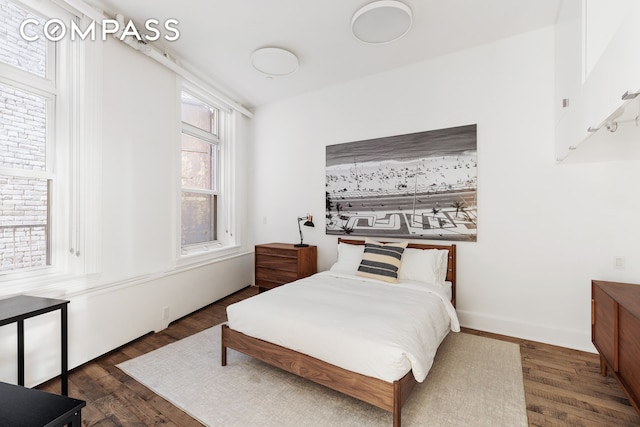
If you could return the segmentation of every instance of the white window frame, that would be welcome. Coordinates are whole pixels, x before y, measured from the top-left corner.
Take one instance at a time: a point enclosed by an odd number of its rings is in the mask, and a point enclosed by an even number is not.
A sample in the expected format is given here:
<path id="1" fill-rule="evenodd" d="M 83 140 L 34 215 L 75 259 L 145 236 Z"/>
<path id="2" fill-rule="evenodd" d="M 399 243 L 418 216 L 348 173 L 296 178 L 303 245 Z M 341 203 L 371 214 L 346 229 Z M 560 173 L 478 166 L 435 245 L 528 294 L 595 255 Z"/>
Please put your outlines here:
<path id="1" fill-rule="evenodd" d="M 8 270 L 0 273 L 0 295 L 26 292 L 39 289 L 63 289 L 70 292 L 86 286 L 86 279 L 98 269 L 97 248 L 101 242 L 93 239 L 98 228 L 95 197 L 86 197 L 95 193 L 99 170 L 94 163 L 97 158 L 99 122 L 95 111 L 87 112 L 89 99 L 97 104 L 100 98 L 85 80 L 87 69 L 86 57 L 102 53 L 100 48 L 93 43 L 91 48 L 101 52 L 87 53 L 85 43 L 73 43 L 66 37 L 56 43 L 47 40 L 47 67 L 44 78 L 0 62 L 0 83 L 48 98 L 46 154 L 46 171 L 15 170 L 5 170 L 9 175 L 18 176 L 32 175 L 49 179 L 53 182 L 49 203 L 50 253 L 51 265 L 33 269 Z M 66 22 L 83 19 L 80 13 L 60 8 L 53 4 L 32 0 L 8 0 L 46 19 L 56 17 Z"/>
<path id="2" fill-rule="evenodd" d="M 235 203 L 235 188 L 231 175 L 234 169 L 235 157 L 235 110 L 219 101 L 217 97 L 210 95 L 206 90 L 179 78 L 177 90 L 177 114 L 178 130 L 176 138 L 177 178 L 177 215 L 176 238 L 178 264 L 186 264 L 223 258 L 237 252 L 240 246 L 236 238 L 234 218 L 236 214 Z M 206 194 L 217 194 L 216 219 L 216 240 L 182 246 L 182 192 L 186 190 L 196 192 L 203 192 L 200 190 L 183 188 L 181 181 L 182 167 L 181 163 L 182 143 L 182 132 L 207 141 L 214 140 L 217 144 L 217 153 L 216 188 Z M 181 112 L 182 104 L 182 91 L 218 110 L 218 137 L 211 138 L 213 134 L 202 130 L 194 126 L 182 122 Z"/>

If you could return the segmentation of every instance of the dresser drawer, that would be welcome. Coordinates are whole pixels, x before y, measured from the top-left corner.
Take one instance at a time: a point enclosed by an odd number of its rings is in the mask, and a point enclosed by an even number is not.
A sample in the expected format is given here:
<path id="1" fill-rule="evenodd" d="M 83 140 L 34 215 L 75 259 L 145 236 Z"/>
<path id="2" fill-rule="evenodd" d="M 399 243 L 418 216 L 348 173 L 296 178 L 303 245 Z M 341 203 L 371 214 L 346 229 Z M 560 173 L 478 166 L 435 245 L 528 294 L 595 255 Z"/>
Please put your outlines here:
<path id="1" fill-rule="evenodd" d="M 619 362 L 619 375 L 629 394 L 632 400 L 640 403 L 640 337 L 637 332 L 640 332 L 640 319 L 634 316 L 625 308 L 621 306 L 619 310 L 619 352 L 618 356 Z"/>
<path id="2" fill-rule="evenodd" d="M 598 286 L 592 286 L 593 307 L 592 332 L 592 341 L 599 351 L 612 365 L 613 369 L 617 371 L 618 367 L 618 363 L 616 355 L 617 344 L 615 331 L 617 319 L 617 303 L 605 292 Z"/>

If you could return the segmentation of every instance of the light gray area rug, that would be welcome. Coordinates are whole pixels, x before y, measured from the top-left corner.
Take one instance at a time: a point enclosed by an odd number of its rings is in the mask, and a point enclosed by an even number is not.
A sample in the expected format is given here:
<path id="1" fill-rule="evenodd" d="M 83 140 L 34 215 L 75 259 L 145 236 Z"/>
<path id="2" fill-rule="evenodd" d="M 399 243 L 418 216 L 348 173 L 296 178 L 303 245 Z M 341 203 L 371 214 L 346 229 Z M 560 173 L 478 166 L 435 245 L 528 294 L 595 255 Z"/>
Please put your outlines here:
<path id="1" fill-rule="evenodd" d="M 390 413 L 275 368 L 232 350 L 228 350 L 227 367 L 220 366 L 220 325 L 209 329 L 118 365 L 124 372 L 208 426 L 381 426 L 388 427 L 392 425 L 392 417 Z M 425 381 L 417 386 L 402 410 L 402 425 L 407 426 L 527 426 L 527 420 L 519 345 L 463 333 L 450 333 L 440 347 L 433 367 Z"/>

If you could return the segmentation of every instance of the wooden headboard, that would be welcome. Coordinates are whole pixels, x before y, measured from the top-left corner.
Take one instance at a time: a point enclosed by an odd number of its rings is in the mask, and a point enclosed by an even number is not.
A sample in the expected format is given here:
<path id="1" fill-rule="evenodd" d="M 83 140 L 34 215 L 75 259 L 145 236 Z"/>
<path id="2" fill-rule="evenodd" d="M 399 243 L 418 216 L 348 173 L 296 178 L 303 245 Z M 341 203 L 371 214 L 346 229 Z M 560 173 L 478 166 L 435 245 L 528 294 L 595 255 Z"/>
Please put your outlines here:
<path id="1" fill-rule="evenodd" d="M 448 251 L 448 260 L 446 280 L 452 283 L 452 297 L 451 302 L 454 307 L 456 306 L 456 244 L 444 245 L 437 245 L 417 243 L 409 243 L 407 247 L 409 248 L 422 249 L 439 249 Z M 338 238 L 338 243 L 342 242 L 347 244 L 360 245 L 364 245 L 366 241 Z"/>

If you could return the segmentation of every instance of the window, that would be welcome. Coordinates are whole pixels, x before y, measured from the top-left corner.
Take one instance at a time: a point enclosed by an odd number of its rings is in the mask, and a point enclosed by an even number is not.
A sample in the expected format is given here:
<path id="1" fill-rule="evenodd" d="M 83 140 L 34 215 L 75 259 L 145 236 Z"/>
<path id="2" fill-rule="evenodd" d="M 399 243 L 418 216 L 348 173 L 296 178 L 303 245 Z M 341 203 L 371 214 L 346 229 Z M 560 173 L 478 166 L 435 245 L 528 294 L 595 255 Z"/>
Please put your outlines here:
<path id="1" fill-rule="evenodd" d="M 183 253 L 215 247 L 224 246 L 227 242 L 222 230 L 225 222 L 221 214 L 223 190 L 222 185 L 222 157 L 225 141 L 225 125 L 229 113 L 211 102 L 206 101 L 190 92 L 182 90 L 181 95 L 181 244 Z"/>
<path id="2" fill-rule="evenodd" d="M 0 116 L 0 273 L 29 270 L 51 265 L 51 203 L 52 189 L 57 178 L 53 172 L 54 140 L 54 115 L 56 95 L 55 60 L 54 47 L 42 36 L 35 42 L 28 42 L 20 38 L 18 28 L 21 22 L 28 18 L 37 19 L 42 25 L 44 18 L 8 0 L 0 0 L 0 71 Z"/>
<path id="3" fill-rule="evenodd" d="M 45 36 L 42 29 L 49 19 L 56 18 L 66 22 L 80 19 L 50 2 L 23 0 L 0 0 L 0 282 L 4 283 L 3 290 L 15 291 L 36 288 L 44 284 L 63 283 L 63 278 L 86 272 L 95 265 L 94 253 L 86 242 L 86 236 L 81 234 L 92 211 L 85 202 L 81 213 L 79 200 L 93 188 L 94 176 L 84 172 L 92 166 L 84 165 L 93 153 L 93 143 L 83 138 L 83 158 L 79 156 L 79 139 L 88 134 L 81 123 L 90 122 L 93 116 L 78 107 L 82 93 L 91 92 L 92 88 L 80 83 L 84 70 L 79 59 L 86 50 L 83 44 L 70 42 L 68 36 L 54 43 Z M 28 19 L 31 24 L 24 26 L 25 38 L 20 33 L 20 25 Z"/>

